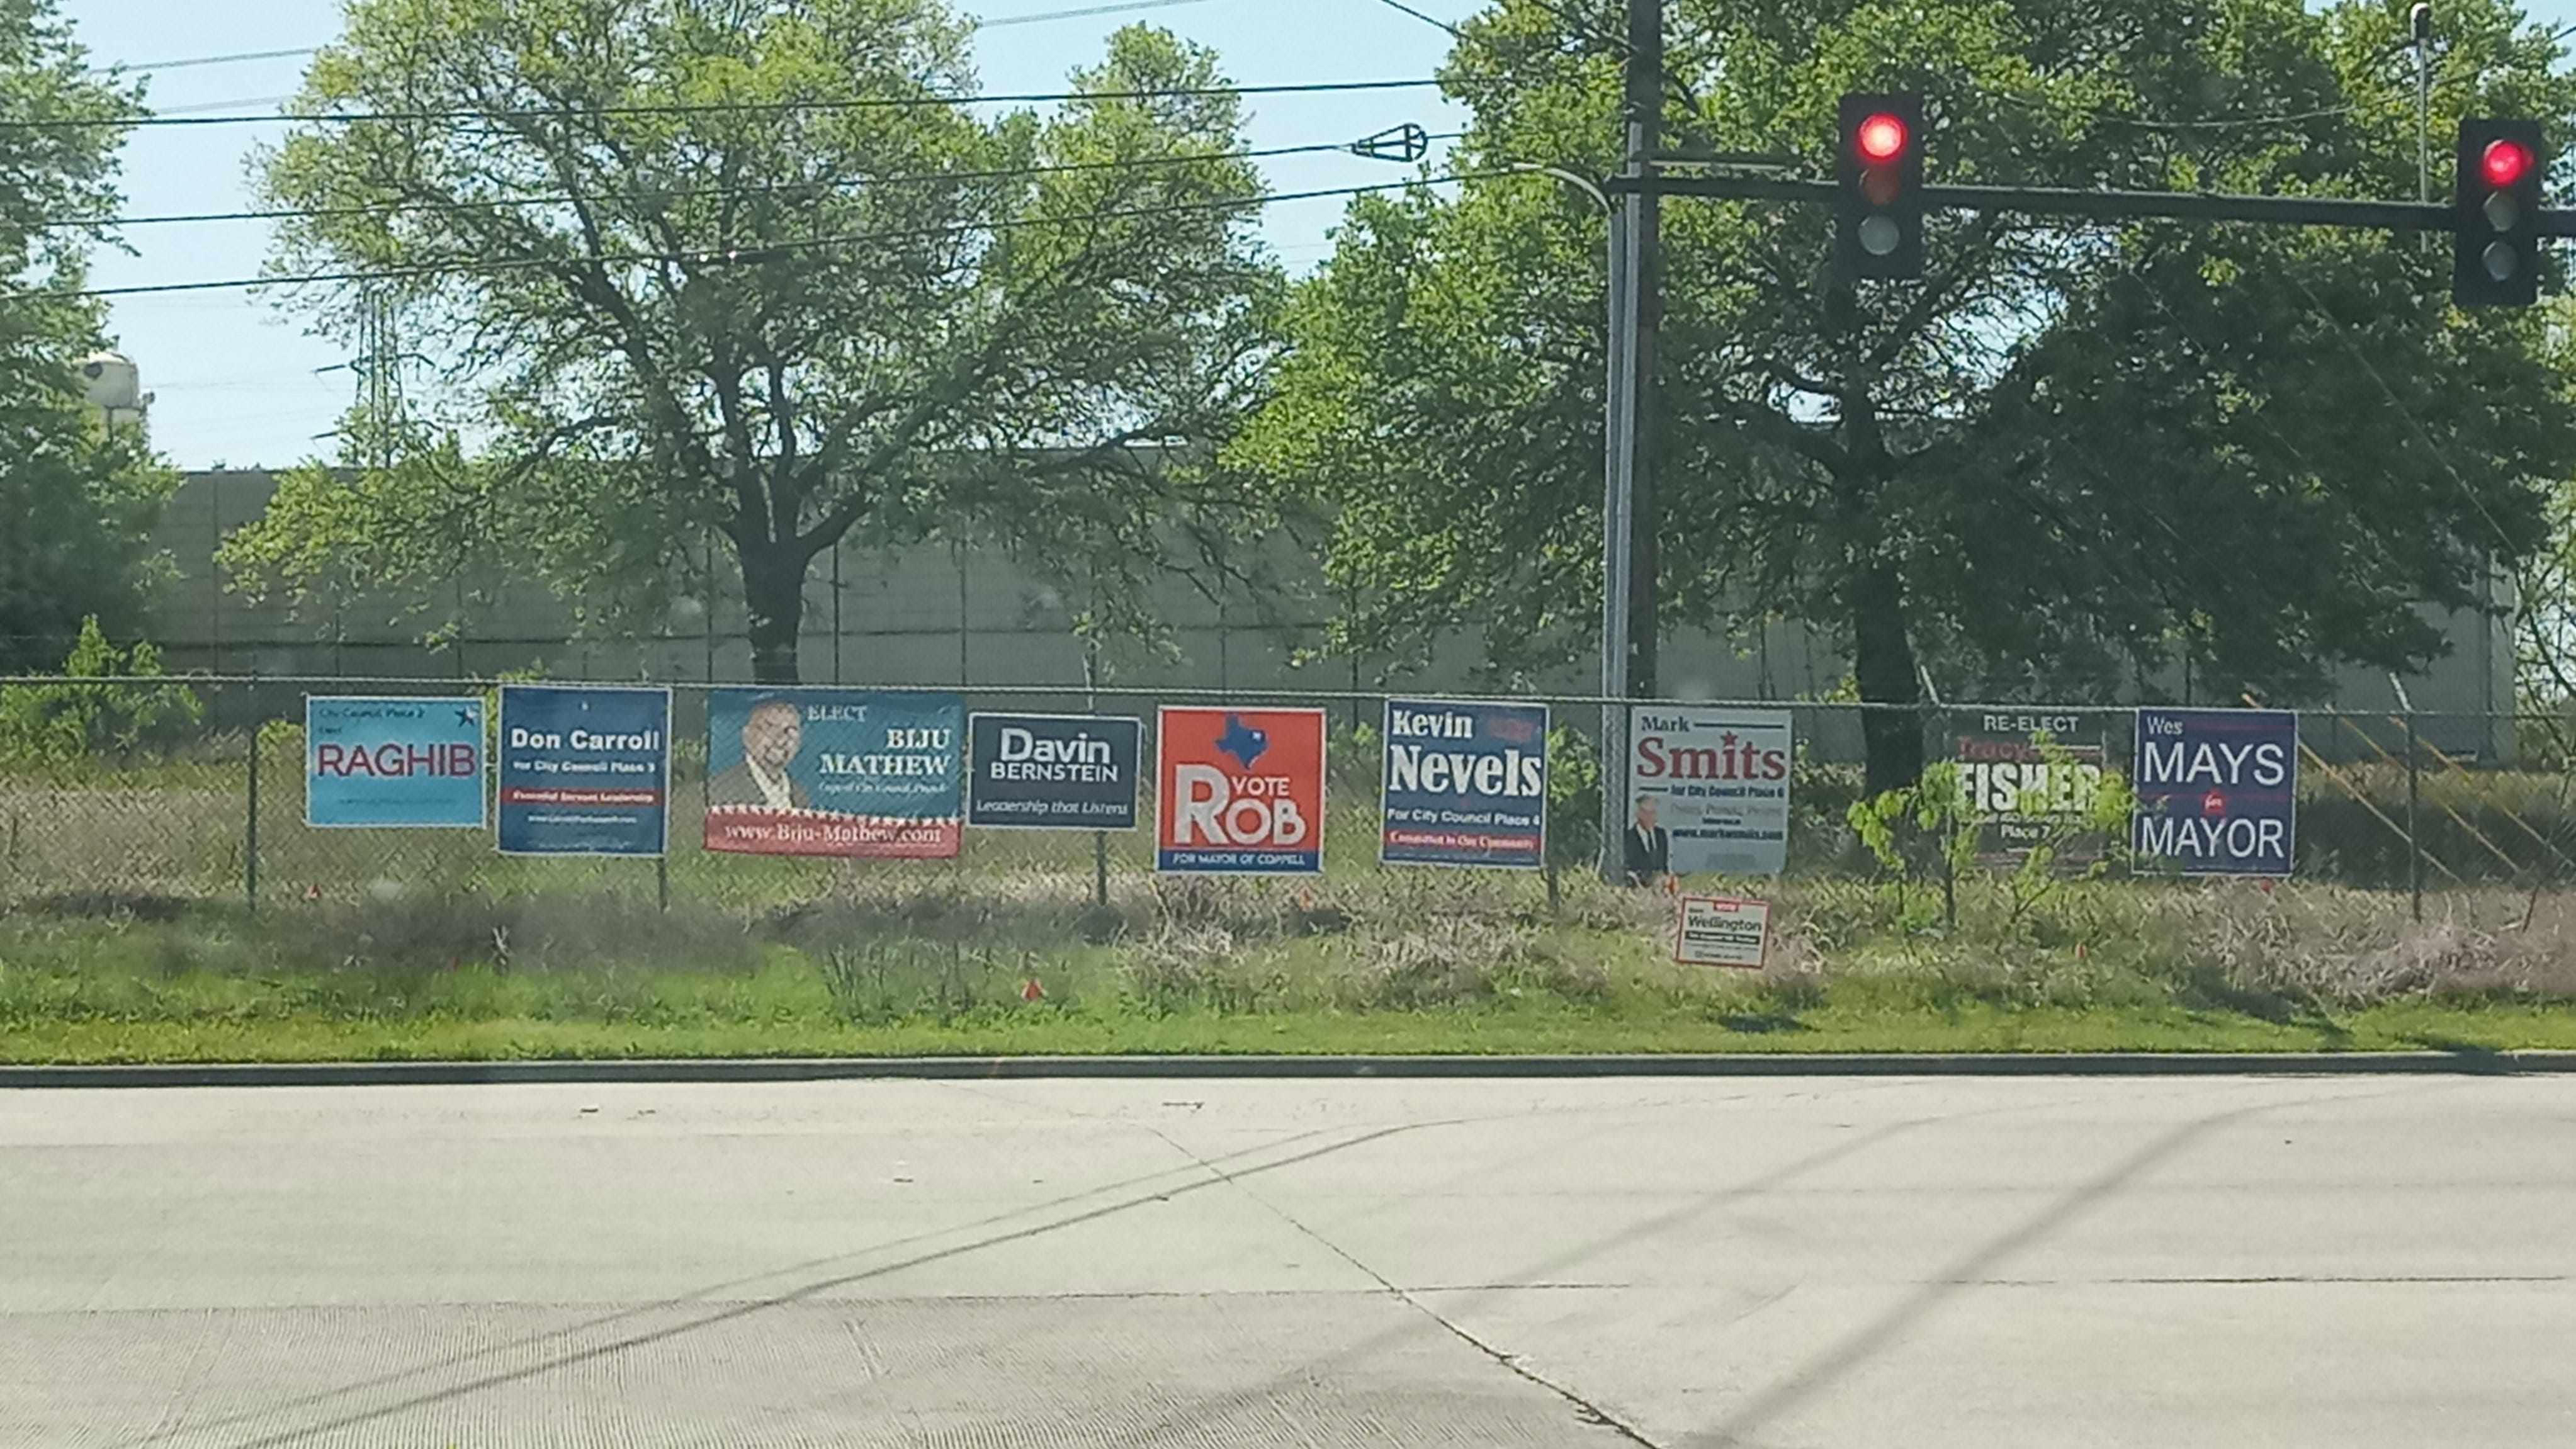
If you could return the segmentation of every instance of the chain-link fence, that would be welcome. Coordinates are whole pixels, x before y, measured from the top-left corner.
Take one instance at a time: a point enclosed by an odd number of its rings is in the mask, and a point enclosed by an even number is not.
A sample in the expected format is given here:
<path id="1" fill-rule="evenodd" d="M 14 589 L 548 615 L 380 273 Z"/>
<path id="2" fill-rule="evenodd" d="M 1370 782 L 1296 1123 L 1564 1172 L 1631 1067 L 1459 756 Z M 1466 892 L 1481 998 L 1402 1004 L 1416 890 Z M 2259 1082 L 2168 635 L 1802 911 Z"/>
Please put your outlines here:
<path id="1" fill-rule="evenodd" d="M 456 681 L 174 677 L 132 680 L 29 678 L 0 681 L 0 903 L 38 910 L 47 904 L 236 902 L 252 910 L 296 900 L 577 897 L 608 909 L 693 904 L 780 911 L 842 891 L 950 893 L 989 884 L 997 895 L 1083 906 L 1137 900 L 1174 884 L 1154 871 L 1152 738 L 1156 703 L 1323 706 L 1328 718 L 1331 804 L 1321 837 L 1326 878 L 1435 870 L 1379 864 L 1380 695 L 1341 691 L 1298 696 L 1030 688 L 958 690 L 969 710 L 1140 716 L 1145 721 L 1142 830 L 1105 833 L 967 829 L 956 861 L 820 860 L 734 855 L 705 848 L 708 687 L 675 685 L 668 847 L 660 860 L 505 857 L 488 829 L 319 829 L 306 824 L 306 695 L 455 695 Z M 2298 715 L 2294 877 L 2389 891 L 2501 885 L 2536 890 L 2576 878 L 2576 814 L 2550 719 L 2486 714 L 2318 711 Z M 1718 707 L 1787 712 L 1795 734 L 1785 874 L 1811 878 L 1882 875 L 1887 869 L 1850 820 L 1863 794 L 1866 707 L 1850 703 L 1746 702 Z M 1928 762 L 1966 761 L 2020 738 L 2021 750 L 2072 749 L 2116 778 L 2134 778 L 2135 712 L 2124 707 L 2009 705 L 1908 709 Z M 1598 797 L 1569 782 L 1602 725 L 1601 700 L 1544 698 L 1562 727 L 1548 857 L 1558 872 L 1586 873 L 1599 853 Z M 2171 874 L 2126 858 L 2114 841 L 2112 870 Z M 1979 828 L 1971 800 L 1947 818 L 1956 828 Z"/>

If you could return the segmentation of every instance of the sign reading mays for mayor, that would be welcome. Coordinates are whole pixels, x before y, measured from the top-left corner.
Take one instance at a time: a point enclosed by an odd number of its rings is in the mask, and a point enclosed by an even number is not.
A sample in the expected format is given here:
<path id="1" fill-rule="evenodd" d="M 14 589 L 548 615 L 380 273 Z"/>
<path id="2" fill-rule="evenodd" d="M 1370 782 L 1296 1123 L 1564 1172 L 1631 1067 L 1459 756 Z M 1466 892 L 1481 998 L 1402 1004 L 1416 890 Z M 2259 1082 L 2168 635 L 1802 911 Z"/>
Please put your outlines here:
<path id="1" fill-rule="evenodd" d="M 306 824 L 316 827 L 420 827 L 481 828 L 486 822 L 484 702 L 477 697 L 308 697 L 306 701 L 307 783 Z"/>
<path id="2" fill-rule="evenodd" d="M 1129 830 L 1136 826 L 1142 721 L 1137 718 L 980 713 L 970 716 L 968 825 L 1004 828 Z"/>
<path id="3" fill-rule="evenodd" d="M 805 689 L 719 689 L 710 692 L 705 847 L 719 852 L 855 858 L 954 858 L 961 845 L 963 702 L 953 694 Z"/>
<path id="4" fill-rule="evenodd" d="M 1648 865 L 1633 874 L 1777 874 L 1785 868 L 1793 745 L 1792 716 L 1786 711 L 1718 709 L 1655 705 L 1633 711 L 1629 764 L 1631 861 Z"/>
<path id="5" fill-rule="evenodd" d="M 2166 860 L 2186 875 L 2244 875 L 2279 878 L 2290 876 L 2293 860 L 2298 739 L 2295 713 L 2241 709 L 2141 708 L 2136 715 L 2134 846 L 2143 863 Z"/>
<path id="6" fill-rule="evenodd" d="M 1548 710 L 1543 706 L 1491 703 L 1388 700 L 1384 712 L 1381 860 L 1386 863 L 1528 868 L 1542 866 L 1546 809 Z"/>

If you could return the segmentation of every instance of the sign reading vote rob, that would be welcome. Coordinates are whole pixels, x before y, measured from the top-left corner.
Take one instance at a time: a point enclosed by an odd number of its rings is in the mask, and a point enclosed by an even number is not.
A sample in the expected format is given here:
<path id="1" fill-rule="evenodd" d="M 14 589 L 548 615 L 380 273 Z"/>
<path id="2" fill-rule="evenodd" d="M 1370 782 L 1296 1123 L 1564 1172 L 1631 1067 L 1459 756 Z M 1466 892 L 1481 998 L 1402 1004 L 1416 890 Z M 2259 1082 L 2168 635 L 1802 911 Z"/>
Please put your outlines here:
<path id="1" fill-rule="evenodd" d="M 476 697 L 308 697 L 306 701 L 307 780 L 306 824 L 316 827 L 482 828 L 486 821 L 484 702 Z"/>
<path id="2" fill-rule="evenodd" d="M 1219 874 L 1320 874 L 1325 780 L 1324 712 L 1319 709 L 1234 709 L 1166 706 L 1158 716 L 1158 871 Z"/>
<path id="3" fill-rule="evenodd" d="M 2290 712 L 2216 709 L 2139 709 L 2136 719 L 2135 850 L 2143 860 L 2170 860 L 2186 875 L 2242 875 L 2281 878 L 2292 874 L 2298 741 L 2296 715 Z"/>
<path id="4" fill-rule="evenodd" d="M 498 846 L 504 854 L 660 857 L 666 848 L 671 696 L 667 689 L 507 685 L 502 688 Z"/>
<path id="5" fill-rule="evenodd" d="M 1548 710 L 1543 706 L 1491 703 L 1388 700 L 1384 712 L 1381 860 L 1386 863 L 1531 868 L 1543 865 L 1546 806 Z"/>
<path id="6" fill-rule="evenodd" d="M 968 825 L 979 827 L 1053 829 L 1130 830 L 1136 826 L 1142 721 L 1134 718 L 981 713 L 970 716 Z"/>

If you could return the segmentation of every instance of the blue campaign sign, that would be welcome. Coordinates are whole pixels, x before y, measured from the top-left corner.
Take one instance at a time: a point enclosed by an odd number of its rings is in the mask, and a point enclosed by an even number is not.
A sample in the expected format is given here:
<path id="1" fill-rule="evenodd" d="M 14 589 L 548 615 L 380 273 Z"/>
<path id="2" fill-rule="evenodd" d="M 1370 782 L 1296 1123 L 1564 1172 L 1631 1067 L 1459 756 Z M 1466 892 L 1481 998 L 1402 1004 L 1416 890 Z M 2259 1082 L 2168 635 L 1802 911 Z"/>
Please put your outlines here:
<path id="1" fill-rule="evenodd" d="M 1386 863 L 1523 868 L 1543 865 L 1546 806 L 1548 710 L 1543 706 L 1491 703 L 1388 700 L 1384 715 L 1381 860 Z"/>
<path id="2" fill-rule="evenodd" d="M 308 697 L 306 701 L 306 823 L 312 827 L 482 828 L 486 823 L 484 702 L 477 697 Z"/>
<path id="3" fill-rule="evenodd" d="M 1137 718 L 979 713 L 970 718 L 968 825 L 984 828 L 1127 830 L 1136 828 L 1142 721 Z"/>
<path id="4" fill-rule="evenodd" d="M 963 703 L 956 694 L 815 689 L 719 689 L 709 695 L 706 848 L 717 852 L 857 858 L 955 858 L 960 848 Z"/>
<path id="5" fill-rule="evenodd" d="M 501 691 L 498 848 L 508 854 L 656 857 L 664 854 L 667 836 L 671 697 L 668 689 L 507 685 Z"/>
<path id="6" fill-rule="evenodd" d="M 2298 744 L 2296 715 L 2290 712 L 2216 709 L 2139 709 L 2136 724 L 2134 847 L 2143 861 L 2173 861 L 2184 875 L 2237 875 L 2284 878 L 2292 872 Z"/>

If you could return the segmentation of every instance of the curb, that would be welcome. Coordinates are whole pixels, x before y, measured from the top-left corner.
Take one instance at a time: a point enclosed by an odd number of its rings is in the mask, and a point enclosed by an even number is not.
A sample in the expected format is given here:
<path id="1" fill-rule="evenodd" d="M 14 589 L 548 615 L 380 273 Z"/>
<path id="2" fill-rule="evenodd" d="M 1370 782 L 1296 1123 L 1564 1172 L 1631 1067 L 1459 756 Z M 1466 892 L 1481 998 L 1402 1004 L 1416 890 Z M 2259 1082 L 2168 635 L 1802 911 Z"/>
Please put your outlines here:
<path id="1" fill-rule="evenodd" d="M 1231 1079 L 1561 1079 L 1599 1077 L 1754 1077 L 1875 1076 L 2020 1077 L 2576 1074 L 2576 1051 L 2499 1052 L 1923 1054 L 1794 1054 L 1526 1056 L 1078 1056 L 734 1059 L 553 1060 L 502 1062 L 351 1062 L 0 1067 L 0 1089 L 236 1087 L 319 1087 L 482 1084 L 761 1083 L 848 1080 Z"/>

